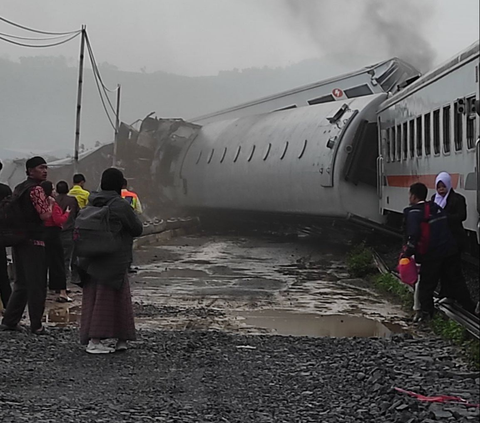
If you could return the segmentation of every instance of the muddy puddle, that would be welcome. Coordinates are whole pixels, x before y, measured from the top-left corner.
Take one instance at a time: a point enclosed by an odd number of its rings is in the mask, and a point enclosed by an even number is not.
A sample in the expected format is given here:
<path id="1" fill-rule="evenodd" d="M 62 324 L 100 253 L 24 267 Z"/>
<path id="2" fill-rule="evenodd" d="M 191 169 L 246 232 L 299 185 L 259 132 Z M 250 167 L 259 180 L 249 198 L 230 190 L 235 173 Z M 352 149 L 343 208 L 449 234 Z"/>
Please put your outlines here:
<path id="1" fill-rule="evenodd" d="M 403 333 L 404 329 L 400 325 L 388 323 L 382 323 L 378 321 L 360 316 L 334 315 L 320 315 L 309 313 L 295 313 L 282 310 L 263 310 L 259 311 L 255 311 L 239 313 L 238 318 L 246 325 L 252 328 L 264 329 L 271 333 L 282 335 L 298 336 L 321 337 L 375 337 L 388 338 L 397 333 Z"/>

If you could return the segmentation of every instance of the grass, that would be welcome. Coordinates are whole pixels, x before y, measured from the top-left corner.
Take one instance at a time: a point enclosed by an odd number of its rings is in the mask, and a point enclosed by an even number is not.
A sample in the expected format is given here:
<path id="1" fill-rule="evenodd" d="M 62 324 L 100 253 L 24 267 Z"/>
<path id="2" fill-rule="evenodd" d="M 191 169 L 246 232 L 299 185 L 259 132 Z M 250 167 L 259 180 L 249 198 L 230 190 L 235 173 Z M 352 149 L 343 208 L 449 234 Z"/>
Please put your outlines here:
<path id="1" fill-rule="evenodd" d="M 354 277 L 360 277 L 369 279 L 373 284 L 376 289 L 399 301 L 406 310 L 411 311 L 413 307 L 413 294 L 406 285 L 401 284 L 392 274 L 378 274 L 377 270 L 373 262 L 373 255 L 371 250 L 363 243 L 353 248 L 347 256 L 347 267 L 350 274 Z M 464 352 L 469 362 L 474 369 L 480 370 L 480 341 L 474 338 L 460 325 L 441 314 L 436 314 L 430 324 L 432 331 L 438 336 L 453 343 L 461 348 Z"/>

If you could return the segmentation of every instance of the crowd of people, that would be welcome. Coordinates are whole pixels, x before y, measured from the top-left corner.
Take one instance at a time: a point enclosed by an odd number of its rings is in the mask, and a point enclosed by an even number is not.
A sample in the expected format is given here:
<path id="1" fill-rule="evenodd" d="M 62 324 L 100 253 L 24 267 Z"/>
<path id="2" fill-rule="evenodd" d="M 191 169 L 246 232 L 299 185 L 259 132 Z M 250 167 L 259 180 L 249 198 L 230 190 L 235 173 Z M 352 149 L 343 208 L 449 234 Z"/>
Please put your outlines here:
<path id="1" fill-rule="evenodd" d="M 80 340 L 88 353 L 102 354 L 126 350 L 128 341 L 135 339 L 135 327 L 128 274 L 132 261 L 133 238 L 141 235 L 143 227 L 138 215 L 143 211 L 138 196 L 128 189 L 128 184 L 122 172 L 114 167 L 103 172 L 99 191 L 90 193 L 85 189 L 86 179 L 81 173 L 73 176 L 73 186 L 69 189 L 67 181 L 60 181 L 55 185 L 47 179 L 48 165 L 42 157 L 36 156 L 26 161 L 27 179 L 15 187 L 13 193 L 8 185 L 0 184 L 0 202 L 14 198 L 19 205 L 26 235 L 23 241 L 12 245 L 15 279 L 13 292 L 7 270 L 7 255 L 4 247 L 0 247 L 0 295 L 4 310 L 0 330 L 14 331 L 21 330 L 19 324 L 28 305 L 31 333 L 41 335 L 47 332 L 42 322 L 46 301 L 47 287 L 58 294 L 56 301 L 71 302 L 67 288 L 69 282 L 79 284 L 83 289 Z M 450 174 L 442 171 L 435 180 L 436 194 L 428 201 L 428 189 L 423 183 L 415 183 L 410 188 L 410 206 L 404 210 L 406 238 L 401 257 L 414 258 L 420 265 L 420 280 L 417 284 L 415 296 L 416 321 L 427 321 L 432 317 L 434 309 L 434 291 L 440 283 L 440 297 L 456 301 L 471 313 L 476 312 L 463 275 L 461 253 L 466 247 L 466 235 L 462 222 L 467 219 L 466 199 L 453 190 Z M 108 209 L 108 230 L 114 240 L 115 250 L 100 255 L 80 253 L 75 247 L 82 236 L 78 221 L 88 222 L 88 218 L 98 219 L 98 211 Z M 107 339 L 117 339 L 115 348 L 102 343 Z"/>
<path id="2" fill-rule="evenodd" d="M 132 259 L 133 238 L 142 234 L 143 226 L 138 215 L 142 210 L 137 194 L 127 190 L 127 182 L 120 170 L 111 167 L 103 172 L 99 191 L 91 193 L 85 189 L 86 179 L 81 173 L 74 175 L 71 190 L 66 181 L 60 181 L 55 185 L 47 179 L 48 167 L 43 157 L 35 156 L 26 161 L 26 180 L 15 187 L 13 193 L 7 185 L 0 183 L 0 203 L 4 200 L 18 203 L 26 239 L 11 245 L 15 277 L 14 287 L 12 291 L 7 268 L 7 256 L 5 247 L 0 247 L 0 294 L 4 310 L 0 329 L 6 331 L 21 331 L 20 322 L 27 306 L 31 333 L 39 336 L 47 332 L 42 322 L 47 295 L 47 287 L 58 294 L 56 302 L 71 302 L 67 288 L 68 282 L 78 284 L 83 288 L 82 309 L 80 332 L 81 343 L 86 345 L 86 351 L 95 355 L 126 350 L 128 341 L 136 338 L 128 274 Z M 97 208 L 108 207 L 109 225 L 117 246 L 114 251 L 98 256 L 79 257 L 76 253 L 75 244 L 78 233 L 76 222 L 83 211 L 93 207 Z M 116 347 L 109 347 L 102 342 L 107 339 L 117 339 Z"/>
<path id="3" fill-rule="evenodd" d="M 454 191 L 450 175 L 445 171 L 437 175 L 435 183 L 436 192 L 428 202 L 428 187 L 422 183 L 416 183 L 410 186 L 409 195 L 410 206 L 404 210 L 405 224 L 405 243 L 401 257 L 410 258 L 414 256 L 416 263 L 420 264 L 420 277 L 415 288 L 415 322 L 424 322 L 429 320 L 433 317 L 434 309 L 434 291 L 440 283 L 439 298 L 445 302 L 456 301 L 468 312 L 478 314 L 479 308 L 472 299 L 466 283 L 463 271 L 461 254 L 467 247 L 467 236 L 462 223 L 467 219 L 467 210 L 465 197 Z"/>

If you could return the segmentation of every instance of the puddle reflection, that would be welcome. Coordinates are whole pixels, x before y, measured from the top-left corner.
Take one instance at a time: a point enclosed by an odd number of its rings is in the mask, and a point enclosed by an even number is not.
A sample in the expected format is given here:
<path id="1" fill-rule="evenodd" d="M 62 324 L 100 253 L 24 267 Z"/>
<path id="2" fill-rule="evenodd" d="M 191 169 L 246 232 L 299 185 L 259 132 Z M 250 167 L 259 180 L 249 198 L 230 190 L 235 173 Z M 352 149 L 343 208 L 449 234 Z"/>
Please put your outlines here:
<path id="1" fill-rule="evenodd" d="M 238 313 L 238 317 L 243 318 L 246 325 L 253 327 L 274 330 L 276 334 L 285 335 L 319 337 L 379 337 L 386 338 L 390 337 L 395 333 L 404 333 L 403 328 L 399 325 L 389 323 L 383 324 L 375 320 L 358 316 L 334 315 L 320 315 L 308 313 L 296 313 L 279 310 L 264 310 L 262 311 L 244 312 Z"/>

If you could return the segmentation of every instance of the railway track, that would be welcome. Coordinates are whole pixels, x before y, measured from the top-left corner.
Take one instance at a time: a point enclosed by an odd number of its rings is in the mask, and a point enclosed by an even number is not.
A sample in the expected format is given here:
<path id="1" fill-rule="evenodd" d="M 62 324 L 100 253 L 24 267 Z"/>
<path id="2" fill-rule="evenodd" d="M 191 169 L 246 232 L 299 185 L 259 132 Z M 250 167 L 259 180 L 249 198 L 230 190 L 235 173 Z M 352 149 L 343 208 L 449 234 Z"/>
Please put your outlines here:
<path id="1" fill-rule="evenodd" d="M 434 304 L 437 309 L 450 319 L 458 323 L 476 338 L 480 340 L 480 319 L 475 315 L 466 311 L 454 301 L 444 298 L 439 298 L 438 293 L 435 292 Z M 395 277 L 398 283 L 402 284 L 399 277 L 398 273 L 390 269 L 383 259 L 378 253 L 374 251 L 374 261 L 379 271 L 384 274 L 390 274 Z M 409 288 L 413 294 L 413 288 Z"/>

